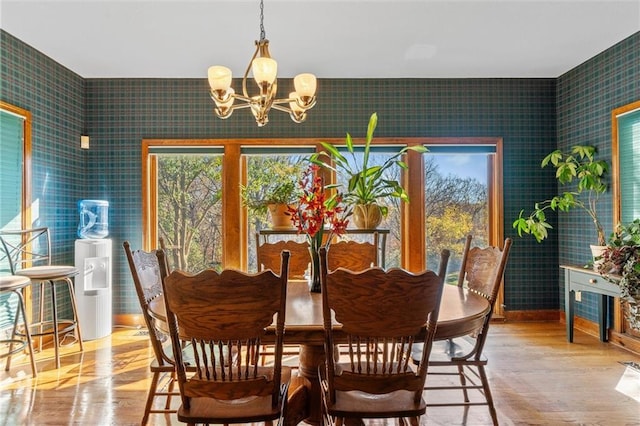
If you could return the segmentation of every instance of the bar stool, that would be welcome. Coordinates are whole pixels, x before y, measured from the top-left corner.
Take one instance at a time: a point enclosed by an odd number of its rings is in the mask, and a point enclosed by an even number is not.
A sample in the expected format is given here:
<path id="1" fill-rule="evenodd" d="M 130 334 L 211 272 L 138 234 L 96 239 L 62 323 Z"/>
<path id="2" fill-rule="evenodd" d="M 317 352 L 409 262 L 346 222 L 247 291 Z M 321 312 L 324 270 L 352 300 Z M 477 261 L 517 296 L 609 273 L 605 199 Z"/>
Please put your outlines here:
<path id="1" fill-rule="evenodd" d="M 9 372 L 12 355 L 28 347 L 32 371 L 33 378 L 37 378 L 37 370 L 35 362 L 31 337 L 29 330 L 29 321 L 27 320 L 23 295 L 22 294 L 22 289 L 31 284 L 30 279 L 26 277 L 13 275 L 0 276 L 0 294 L 7 293 L 14 293 L 18 298 L 18 306 L 17 304 L 12 333 L 9 339 L 0 340 L 1 344 L 9 345 L 8 351 L 0 355 L 0 358 L 7 358 L 5 370 Z M 18 333 L 18 325 L 21 314 L 24 328 L 24 333 Z"/>
<path id="2" fill-rule="evenodd" d="M 32 323 L 30 327 L 35 330 L 31 332 L 31 337 L 39 337 L 39 347 L 42 348 L 42 337 L 52 335 L 54 340 L 55 362 L 56 368 L 60 368 L 59 346 L 60 342 L 59 335 L 74 330 L 80 346 L 80 351 L 83 351 L 83 346 L 72 278 L 80 272 L 73 266 L 51 264 L 51 244 L 49 227 L 21 230 L 6 230 L 0 231 L 0 238 L 5 256 L 0 257 L 0 263 L 6 258 L 10 264 L 11 274 L 30 278 L 32 285 L 39 284 L 39 317 L 37 322 Z M 59 300 L 57 296 L 56 283 L 62 281 L 66 283 L 74 318 L 68 319 L 58 319 L 58 306 Z M 45 319 L 44 314 L 45 284 L 49 285 L 51 297 L 51 305 L 52 315 L 51 319 Z"/>

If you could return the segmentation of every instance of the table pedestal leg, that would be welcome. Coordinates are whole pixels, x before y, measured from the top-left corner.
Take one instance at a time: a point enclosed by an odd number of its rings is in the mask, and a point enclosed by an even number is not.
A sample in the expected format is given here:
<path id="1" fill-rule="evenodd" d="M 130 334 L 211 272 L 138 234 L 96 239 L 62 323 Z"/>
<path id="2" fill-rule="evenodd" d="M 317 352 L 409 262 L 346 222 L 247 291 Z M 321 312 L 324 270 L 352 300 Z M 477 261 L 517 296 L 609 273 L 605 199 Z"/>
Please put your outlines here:
<path id="1" fill-rule="evenodd" d="M 323 345 L 300 345 L 300 351 L 299 358 L 300 362 L 299 369 L 300 375 L 305 381 L 305 386 L 307 390 L 308 400 L 308 416 L 305 420 L 306 423 L 316 425 L 321 423 L 321 393 L 320 384 L 318 378 L 318 367 L 324 363 L 324 349 Z"/>

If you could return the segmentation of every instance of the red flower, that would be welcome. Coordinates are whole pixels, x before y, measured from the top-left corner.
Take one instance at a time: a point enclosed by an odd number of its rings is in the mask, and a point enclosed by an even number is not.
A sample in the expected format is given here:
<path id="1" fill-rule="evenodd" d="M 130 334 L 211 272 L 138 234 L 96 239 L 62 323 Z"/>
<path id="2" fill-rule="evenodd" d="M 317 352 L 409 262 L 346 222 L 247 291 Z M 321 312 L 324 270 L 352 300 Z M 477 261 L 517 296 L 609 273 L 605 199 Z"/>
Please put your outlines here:
<path id="1" fill-rule="evenodd" d="M 289 207 L 288 212 L 294 225 L 300 233 L 306 234 L 310 245 L 313 250 L 318 250 L 322 245 L 329 246 L 333 235 L 341 235 L 345 233 L 350 213 L 341 205 L 343 196 L 339 193 L 327 198 L 323 180 L 319 173 L 320 169 L 319 165 L 311 164 L 304 172 L 298 183 L 301 190 L 297 205 Z M 323 235 L 325 230 L 331 231 L 325 241 Z"/>

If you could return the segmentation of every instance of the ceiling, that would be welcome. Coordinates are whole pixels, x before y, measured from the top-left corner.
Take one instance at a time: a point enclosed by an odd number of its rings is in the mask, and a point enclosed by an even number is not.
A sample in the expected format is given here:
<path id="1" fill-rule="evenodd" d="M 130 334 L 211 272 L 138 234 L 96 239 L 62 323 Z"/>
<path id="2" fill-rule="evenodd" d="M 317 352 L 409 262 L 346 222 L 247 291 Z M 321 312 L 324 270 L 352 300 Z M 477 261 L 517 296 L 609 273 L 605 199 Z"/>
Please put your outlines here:
<path id="1" fill-rule="evenodd" d="M 272 56 L 279 62 L 278 76 L 289 77 L 301 72 L 311 72 L 322 78 L 381 78 L 556 77 L 640 30 L 640 0 L 345 0 L 264 0 L 264 25 Z M 205 78 L 208 66 L 218 64 L 230 67 L 236 77 L 242 76 L 259 37 L 259 0 L 0 0 L 0 24 L 3 29 L 85 78 Z"/>

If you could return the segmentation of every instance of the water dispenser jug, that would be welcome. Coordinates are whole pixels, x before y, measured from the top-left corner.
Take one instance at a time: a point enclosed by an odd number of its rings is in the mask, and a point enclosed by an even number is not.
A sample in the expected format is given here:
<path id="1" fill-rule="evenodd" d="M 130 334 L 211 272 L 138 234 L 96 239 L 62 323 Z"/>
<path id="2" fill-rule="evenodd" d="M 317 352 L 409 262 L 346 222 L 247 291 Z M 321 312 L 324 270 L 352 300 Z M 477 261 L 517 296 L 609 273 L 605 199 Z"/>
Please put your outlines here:
<path id="1" fill-rule="evenodd" d="M 108 234 L 108 209 L 109 203 L 104 200 L 79 200 L 77 206 L 78 206 L 79 220 L 77 234 L 80 239 L 100 239 L 106 237 Z"/>

